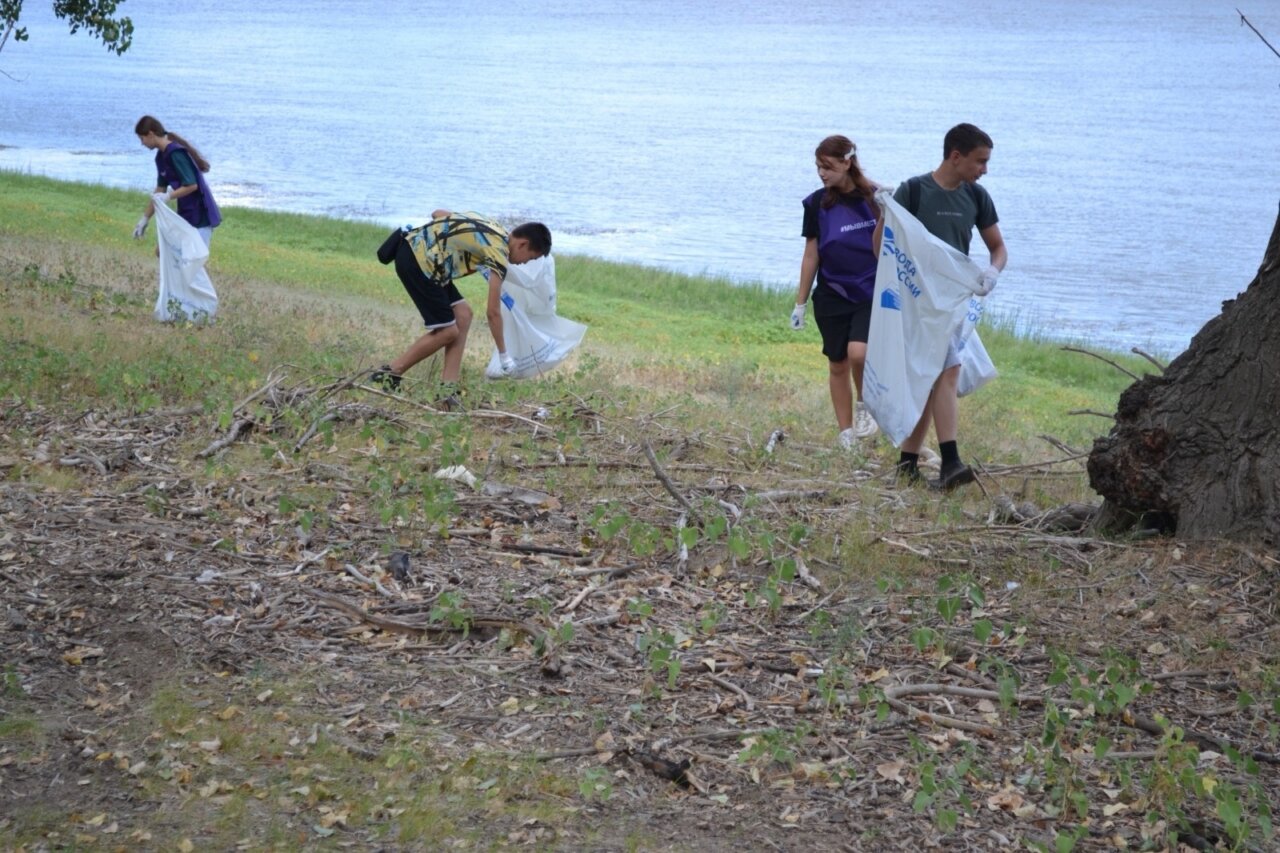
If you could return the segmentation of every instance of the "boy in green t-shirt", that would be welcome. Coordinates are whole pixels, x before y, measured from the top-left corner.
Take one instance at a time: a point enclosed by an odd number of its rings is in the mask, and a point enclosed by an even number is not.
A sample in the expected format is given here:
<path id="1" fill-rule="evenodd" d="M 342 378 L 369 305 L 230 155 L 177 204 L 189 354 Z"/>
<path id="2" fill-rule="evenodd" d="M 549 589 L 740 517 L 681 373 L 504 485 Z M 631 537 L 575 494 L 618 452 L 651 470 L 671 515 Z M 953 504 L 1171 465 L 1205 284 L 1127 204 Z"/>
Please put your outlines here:
<path id="1" fill-rule="evenodd" d="M 991 197 L 977 182 L 986 172 L 993 146 L 992 138 L 974 125 L 965 123 L 953 127 L 944 137 L 944 160 L 933 172 L 910 179 L 897 188 L 894 198 L 911 212 L 935 236 L 968 255 L 972 231 L 976 227 L 989 252 L 989 264 L 983 273 L 978 295 L 985 295 L 994 288 L 999 274 L 1007 264 L 1007 252 Z M 941 473 L 937 486 L 947 491 L 974 481 L 974 473 L 960 458 L 957 446 L 959 354 L 954 344 L 949 350 L 942 371 L 934 385 L 920 420 L 908 438 L 902 442 L 898 474 L 914 484 L 924 480 L 918 469 L 919 454 L 932 421 L 939 444 Z"/>

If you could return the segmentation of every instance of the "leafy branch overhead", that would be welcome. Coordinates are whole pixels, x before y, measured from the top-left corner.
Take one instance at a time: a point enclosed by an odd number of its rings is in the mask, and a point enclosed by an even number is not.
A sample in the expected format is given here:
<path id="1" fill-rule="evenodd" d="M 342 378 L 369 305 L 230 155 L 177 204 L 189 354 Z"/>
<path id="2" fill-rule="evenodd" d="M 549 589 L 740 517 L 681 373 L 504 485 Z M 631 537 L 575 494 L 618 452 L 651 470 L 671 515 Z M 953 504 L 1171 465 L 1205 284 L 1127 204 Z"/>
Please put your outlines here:
<path id="1" fill-rule="evenodd" d="M 53 12 L 58 18 L 67 22 L 73 35 L 83 29 L 100 39 L 109 52 L 122 54 L 132 45 L 133 25 L 130 18 L 116 15 L 121 0 L 53 0 Z M 11 38 L 16 42 L 28 40 L 29 35 L 26 28 L 17 25 L 23 9 L 24 0 L 0 0 L 0 51 Z"/>

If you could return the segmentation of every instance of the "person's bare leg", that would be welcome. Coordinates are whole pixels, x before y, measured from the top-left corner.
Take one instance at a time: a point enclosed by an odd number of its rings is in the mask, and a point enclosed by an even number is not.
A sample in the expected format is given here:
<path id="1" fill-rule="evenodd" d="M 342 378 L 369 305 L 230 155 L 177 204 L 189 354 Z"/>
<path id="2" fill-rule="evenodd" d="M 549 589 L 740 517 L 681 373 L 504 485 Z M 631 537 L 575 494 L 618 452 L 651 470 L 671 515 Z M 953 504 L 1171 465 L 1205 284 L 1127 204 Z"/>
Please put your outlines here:
<path id="1" fill-rule="evenodd" d="M 956 440 L 958 429 L 958 380 L 960 368 L 958 365 L 944 370 L 931 391 L 930 400 L 936 435 L 939 443 Z"/>
<path id="2" fill-rule="evenodd" d="M 848 362 L 850 366 L 853 382 L 856 389 L 856 400 L 863 400 L 863 377 L 867 348 L 867 343 L 853 341 L 848 344 Z"/>
<path id="3" fill-rule="evenodd" d="M 451 344 L 458 336 L 459 332 L 456 325 L 429 331 L 413 342 L 405 352 L 389 363 L 392 373 L 402 375 L 418 363 Z"/>
<path id="4" fill-rule="evenodd" d="M 902 443 L 900 447 L 901 452 L 919 454 L 926 439 L 933 420 L 932 407 L 934 390 L 930 390 L 930 395 L 918 423 L 911 433 Z M 938 387 L 935 382 L 934 389 Z"/>
<path id="5" fill-rule="evenodd" d="M 839 362 L 828 362 L 829 372 L 829 389 L 839 431 L 843 431 L 850 428 L 853 423 L 853 388 L 851 380 L 850 361 L 846 359 Z"/>
<path id="6" fill-rule="evenodd" d="M 468 304 L 464 301 L 452 305 L 456 322 L 457 336 L 445 347 L 444 362 L 441 377 L 442 382 L 456 382 L 460 377 L 461 364 L 470 327 L 472 323 L 473 313 Z"/>

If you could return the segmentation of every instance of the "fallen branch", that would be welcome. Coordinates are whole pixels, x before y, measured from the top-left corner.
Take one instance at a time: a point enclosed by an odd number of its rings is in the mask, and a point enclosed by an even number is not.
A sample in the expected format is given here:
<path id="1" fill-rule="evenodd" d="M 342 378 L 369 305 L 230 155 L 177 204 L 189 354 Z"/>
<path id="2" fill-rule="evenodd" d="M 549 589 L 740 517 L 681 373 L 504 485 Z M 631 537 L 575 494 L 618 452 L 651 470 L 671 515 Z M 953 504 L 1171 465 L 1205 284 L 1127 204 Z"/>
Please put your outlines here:
<path id="1" fill-rule="evenodd" d="M 230 426 L 222 438 L 216 440 L 203 450 L 196 454 L 196 458 L 207 458 L 227 448 L 239 438 L 253 429 L 257 425 L 253 418 L 243 417 L 235 420 Z"/>
<path id="2" fill-rule="evenodd" d="M 679 492 L 660 464 L 648 439 L 643 441 L 643 448 L 646 456 L 659 481 L 684 509 L 687 514 L 701 525 L 701 520 L 689 501 Z"/>
<path id="3" fill-rule="evenodd" d="M 490 617 L 471 617 L 461 624 L 433 623 L 426 625 L 405 623 L 368 613 L 356 605 L 339 597 L 314 590 L 308 590 L 308 594 L 320 601 L 360 621 L 390 632 L 419 636 L 429 633 L 466 633 L 475 628 L 506 630 L 527 635 L 537 643 L 546 645 L 546 635 L 541 631 L 525 621 Z"/>
<path id="4" fill-rule="evenodd" d="M 755 703 L 743 688 L 725 679 L 713 674 L 704 674 L 703 677 L 720 687 L 733 693 L 740 697 L 745 703 L 746 710 L 753 711 L 755 707 Z"/>
<path id="5" fill-rule="evenodd" d="M 1088 350 L 1072 346 L 1063 346 L 1059 349 L 1063 351 L 1080 353 L 1091 356 L 1108 364 L 1136 381 L 1141 377 L 1127 369 L 1116 362 L 1103 356 L 1099 355 Z"/>

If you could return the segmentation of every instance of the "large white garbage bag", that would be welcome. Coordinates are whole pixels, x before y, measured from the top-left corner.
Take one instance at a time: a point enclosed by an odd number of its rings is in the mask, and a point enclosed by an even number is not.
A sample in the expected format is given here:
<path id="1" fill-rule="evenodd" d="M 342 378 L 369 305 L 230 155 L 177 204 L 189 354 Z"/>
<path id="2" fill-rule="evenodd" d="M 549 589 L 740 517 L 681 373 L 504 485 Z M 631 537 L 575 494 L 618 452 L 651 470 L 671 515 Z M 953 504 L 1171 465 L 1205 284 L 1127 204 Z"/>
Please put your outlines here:
<path id="1" fill-rule="evenodd" d="M 159 249 L 159 292 L 153 315 L 161 322 L 184 321 L 202 323 L 211 322 L 217 311 L 218 298 L 205 268 L 209 251 L 198 231 L 164 203 L 161 195 L 154 198 L 156 230 Z"/>
<path id="2" fill-rule="evenodd" d="M 878 266 L 864 375 L 863 398 L 882 430 L 899 446 L 919 422 L 933 385 L 942 371 L 949 345 L 954 343 L 961 356 L 961 394 L 970 393 L 995 376 L 995 369 L 974 328 L 984 309 L 983 300 L 975 296 L 982 268 L 964 254 L 935 237 L 885 190 L 876 194 L 886 217 Z"/>
<path id="3" fill-rule="evenodd" d="M 515 378 L 537 377 L 558 365 L 580 344 L 588 327 L 556 315 L 556 280 L 554 256 L 546 255 L 522 264 L 509 266 L 501 294 L 504 339 L 508 354 L 516 361 L 516 370 L 508 376 Z M 490 379 L 503 377 L 496 345 L 485 373 Z"/>

